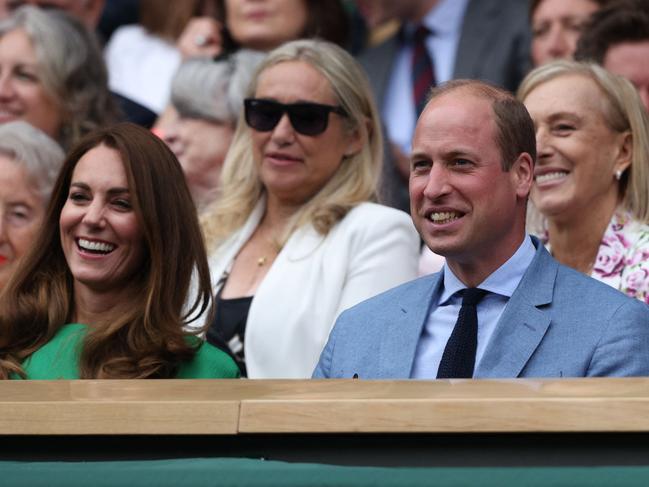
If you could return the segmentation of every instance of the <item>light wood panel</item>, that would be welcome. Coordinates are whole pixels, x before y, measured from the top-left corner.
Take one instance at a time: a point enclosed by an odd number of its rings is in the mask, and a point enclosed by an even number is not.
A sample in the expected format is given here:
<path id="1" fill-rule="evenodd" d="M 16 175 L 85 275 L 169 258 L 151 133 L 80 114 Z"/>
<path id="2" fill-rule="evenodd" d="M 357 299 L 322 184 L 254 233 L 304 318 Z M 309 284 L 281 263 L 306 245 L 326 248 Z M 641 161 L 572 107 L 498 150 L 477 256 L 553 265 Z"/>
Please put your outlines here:
<path id="1" fill-rule="evenodd" d="M 299 432 L 308 433 L 329 432 L 576 432 L 649 431 L 649 379 L 492 380 L 410 381 L 314 381 L 295 385 L 292 391 L 260 384 L 260 397 L 242 400 L 239 427 L 239 432 Z"/>
<path id="2" fill-rule="evenodd" d="M 249 433 L 446 432 L 577 432 L 649 431 L 649 378 L 628 379 L 389 381 L 336 380 L 325 381 L 299 380 L 168 380 L 116 381 L 0 381 L 0 434 L 45 435 L 187 434 L 192 435 Z"/>
<path id="3" fill-rule="evenodd" d="M 134 381 L 13 381 L 0 383 L 0 434 L 38 435 L 147 434 L 237 434 L 240 398 L 227 395 L 230 388 L 220 386 L 218 381 L 208 381 L 154 380 Z"/>

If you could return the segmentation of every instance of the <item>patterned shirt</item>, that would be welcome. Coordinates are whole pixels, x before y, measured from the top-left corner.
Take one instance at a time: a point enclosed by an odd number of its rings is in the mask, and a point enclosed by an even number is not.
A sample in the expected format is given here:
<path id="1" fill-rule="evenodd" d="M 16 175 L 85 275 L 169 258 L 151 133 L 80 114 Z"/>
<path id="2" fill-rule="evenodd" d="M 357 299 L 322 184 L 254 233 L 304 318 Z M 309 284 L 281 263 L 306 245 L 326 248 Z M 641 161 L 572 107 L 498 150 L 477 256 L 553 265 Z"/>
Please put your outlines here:
<path id="1" fill-rule="evenodd" d="M 649 304 L 649 225 L 645 224 L 634 219 L 631 213 L 619 207 L 614 214 L 603 236 L 591 274 L 592 277 L 621 291 L 627 295 Z M 549 250 L 547 230 L 541 239 Z"/>

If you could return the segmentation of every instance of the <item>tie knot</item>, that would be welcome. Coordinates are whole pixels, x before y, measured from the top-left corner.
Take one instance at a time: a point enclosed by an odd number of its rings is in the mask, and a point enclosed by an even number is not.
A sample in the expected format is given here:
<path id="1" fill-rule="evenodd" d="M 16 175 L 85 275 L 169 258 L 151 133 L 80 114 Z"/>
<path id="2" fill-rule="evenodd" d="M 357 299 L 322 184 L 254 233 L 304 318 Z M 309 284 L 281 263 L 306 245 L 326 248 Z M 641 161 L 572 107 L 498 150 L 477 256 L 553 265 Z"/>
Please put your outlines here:
<path id="1" fill-rule="evenodd" d="M 429 29 L 425 26 L 420 24 L 416 28 L 413 34 L 413 40 L 416 42 L 422 42 L 426 40 L 426 39 L 431 33 L 430 29 Z"/>
<path id="2" fill-rule="evenodd" d="M 477 305 L 485 295 L 486 295 L 487 291 L 477 288 L 466 288 L 463 292 L 462 306 L 468 305 L 473 306 Z"/>

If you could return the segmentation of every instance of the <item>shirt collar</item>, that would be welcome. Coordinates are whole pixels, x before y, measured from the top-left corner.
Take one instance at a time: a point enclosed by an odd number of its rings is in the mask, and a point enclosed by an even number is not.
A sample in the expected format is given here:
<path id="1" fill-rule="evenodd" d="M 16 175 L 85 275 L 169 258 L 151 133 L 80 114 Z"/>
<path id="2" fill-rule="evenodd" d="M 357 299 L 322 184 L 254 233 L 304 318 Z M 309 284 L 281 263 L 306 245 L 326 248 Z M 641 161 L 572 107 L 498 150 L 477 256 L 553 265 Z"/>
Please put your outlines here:
<path id="1" fill-rule="evenodd" d="M 490 275 L 477 287 L 502 296 L 511 297 L 515 290 L 518 286 L 525 272 L 535 256 L 536 250 L 530 237 L 526 235 L 522 243 L 517 250 L 509 259 Z M 444 264 L 443 271 L 443 291 L 439 300 L 439 304 L 443 304 L 459 291 L 466 288 L 466 285 L 459 280 L 453 273 L 446 263 Z"/>

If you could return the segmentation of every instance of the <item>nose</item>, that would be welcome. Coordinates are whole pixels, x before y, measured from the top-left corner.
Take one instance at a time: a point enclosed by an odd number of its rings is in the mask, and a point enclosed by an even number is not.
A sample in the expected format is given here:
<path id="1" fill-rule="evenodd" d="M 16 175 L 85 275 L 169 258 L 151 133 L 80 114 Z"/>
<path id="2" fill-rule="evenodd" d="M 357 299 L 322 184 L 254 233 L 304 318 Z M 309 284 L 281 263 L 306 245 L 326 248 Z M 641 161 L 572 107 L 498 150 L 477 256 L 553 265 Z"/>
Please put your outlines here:
<path id="1" fill-rule="evenodd" d="M 12 98 L 15 94 L 13 84 L 9 76 L 5 73 L 0 75 L 0 99 L 8 99 Z"/>
<path id="2" fill-rule="evenodd" d="M 539 128 L 536 132 L 536 141 L 537 157 L 539 162 L 548 157 L 552 154 L 552 146 L 550 142 L 549 135 L 545 129 Z"/>
<path id="3" fill-rule="evenodd" d="M 5 211 L 4 209 L 0 209 L 0 244 L 5 243 L 7 240 L 7 234 L 6 216 Z"/>
<path id="4" fill-rule="evenodd" d="M 166 144 L 177 157 L 181 151 L 181 142 L 178 129 L 176 124 L 172 124 L 172 125 L 166 128 L 163 135 L 163 139 Z"/>
<path id="5" fill-rule="evenodd" d="M 272 131 L 271 138 L 274 142 L 281 146 L 289 144 L 295 141 L 295 131 L 289 119 L 288 114 L 284 113 L 278 123 Z"/>
<path id="6" fill-rule="evenodd" d="M 450 193 L 451 191 L 451 187 L 449 179 L 448 171 L 444 165 L 440 164 L 433 164 L 429 173 L 427 181 L 423 193 L 426 198 L 430 200 L 436 200 Z"/>
<path id="7" fill-rule="evenodd" d="M 549 56 L 553 59 L 560 59 L 569 57 L 571 53 L 569 44 L 564 29 L 558 25 L 553 26 L 548 34 L 547 45 Z"/>
<path id="8" fill-rule="evenodd" d="M 82 219 L 83 224 L 90 228 L 102 228 L 105 224 L 105 205 L 96 197 L 87 207 Z"/>

